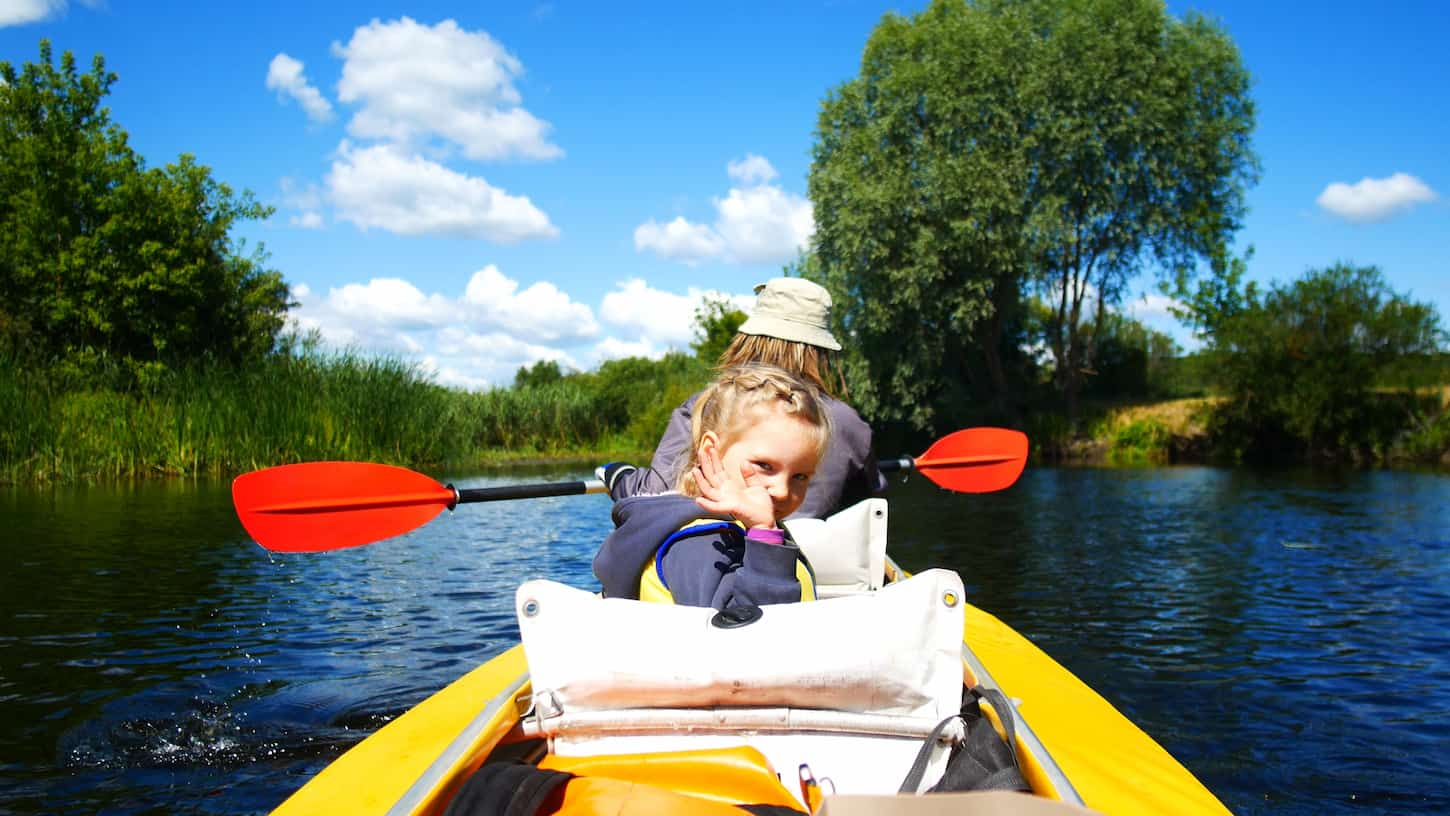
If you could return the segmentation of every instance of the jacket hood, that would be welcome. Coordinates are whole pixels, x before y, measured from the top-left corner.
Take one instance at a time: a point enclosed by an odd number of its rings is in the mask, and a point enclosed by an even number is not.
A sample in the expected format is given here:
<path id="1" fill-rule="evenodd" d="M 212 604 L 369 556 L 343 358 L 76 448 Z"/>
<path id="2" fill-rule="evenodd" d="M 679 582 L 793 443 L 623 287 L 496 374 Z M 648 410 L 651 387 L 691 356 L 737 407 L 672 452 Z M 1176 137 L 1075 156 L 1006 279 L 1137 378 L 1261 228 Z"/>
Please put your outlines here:
<path id="1" fill-rule="evenodd" d="M 693 498 L 676 494 L 625 497 L 614 504 L 612 514 L 616 529 L 606 538 L 593 562 L 594 573 L 601 583 L 605 597 L 637 598 L 641 573 L 666 537 L 692 521 L 702 518 L 718 518 L 728 520 L 728 516 L 710 513 L 699 506 Z"/>

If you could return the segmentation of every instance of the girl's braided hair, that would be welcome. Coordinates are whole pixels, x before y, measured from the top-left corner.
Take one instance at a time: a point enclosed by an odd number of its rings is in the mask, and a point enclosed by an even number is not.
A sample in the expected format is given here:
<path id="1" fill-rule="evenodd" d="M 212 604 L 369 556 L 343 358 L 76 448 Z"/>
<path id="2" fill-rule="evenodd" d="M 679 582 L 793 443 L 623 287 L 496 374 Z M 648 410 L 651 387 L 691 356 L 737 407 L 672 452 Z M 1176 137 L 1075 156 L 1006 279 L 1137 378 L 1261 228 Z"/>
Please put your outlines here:
<path id="1" fill-rule="evenodd" d="M 699 494 L 692 472 L 698 462 L 700 443 L 707 432 L 714 431 L 720 438 L 719 446 L 722 450 L 769 411 L 778 411 L 800 420 L 816 451 L 818 460 L 824 456 L 831 433 L 831 420 L 817 388 L 782 368 L 759 363 L 751 363 L 724 369 L 695 402 L 692 412 L 692 444 L 677 476 L 677 487 L 684 495 L 695 496 Z"/>

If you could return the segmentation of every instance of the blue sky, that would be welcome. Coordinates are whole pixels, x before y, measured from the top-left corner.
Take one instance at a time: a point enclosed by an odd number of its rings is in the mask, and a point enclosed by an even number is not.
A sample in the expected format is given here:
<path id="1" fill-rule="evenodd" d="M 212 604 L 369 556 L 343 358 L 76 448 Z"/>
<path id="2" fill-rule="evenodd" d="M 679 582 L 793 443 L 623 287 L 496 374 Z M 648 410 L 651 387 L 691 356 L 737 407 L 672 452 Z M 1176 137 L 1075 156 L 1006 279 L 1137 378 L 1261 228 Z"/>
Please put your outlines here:
<path id="1" fill-rule="evenodd" d="M 74 0 L 0 0 L 0 60 L 33 61 L 42 36 L 86 64 L 98 52 L 119 77 L 109 101 L 114 118 L 153 167 L 191 152 L 220 179 L 277 208 L 269 222 L 247 224 L 239 234 L 263 244 L 302 302 L 296 318 L 333 342 L 417 360 L 442 382 L 471 387 L 510 382 L 517 367 L 545 358 L 586 370 L 611 357 L 687 347 L 693 305 L 705 291 L 729 294 L 748 307 L 752 285 L 778 274 L 812 230 L 806 184 L 817 109 L 827 91 L 857 74 L 862 47 L 883 13 L 916 13 L 924 2 L 633 3 L 250 2 L 245 4 Z M 1173 0 L 1172 13 L 1196 10 L 1220 21 L 1234 38 L 1253 77 L 1259 119 L 1254 144 L 1264 167 L 1239 244 L 1256 249 L 1249 272 L 1257 281 L 1284 281 L 1339 260 L 1380 266 L 1396 289 L 1433 303 L 1450 323 L 1450 158 L 1450 14 L 1431 2 L 1283 4 Z M 1141 319 L 1187 340 L 1152 294 L 1131 304 Z"/>

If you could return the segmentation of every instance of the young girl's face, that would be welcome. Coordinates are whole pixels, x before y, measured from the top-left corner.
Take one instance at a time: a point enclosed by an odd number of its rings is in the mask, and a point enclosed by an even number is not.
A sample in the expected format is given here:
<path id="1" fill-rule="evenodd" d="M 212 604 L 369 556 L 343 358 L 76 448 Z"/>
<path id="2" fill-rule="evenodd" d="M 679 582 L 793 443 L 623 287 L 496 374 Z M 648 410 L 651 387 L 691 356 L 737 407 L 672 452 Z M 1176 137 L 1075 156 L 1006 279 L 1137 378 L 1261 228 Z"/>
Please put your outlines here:
<path id="1" fill-rule="evenodd" d="M 777 521 L 783 519 L 800 507 L 804 500 L 807 488 L 818 464 L 818 452 L 812 427 L 804 420 L 777 408 L 762 408 L 754 421 L 718 452 L 724 473 L 731 478 L 745 478 L 747 486 L 764 488 L 770 497 Z M 713 431 L 704 433 L 702 448 L 718 446 L 719 436 Z"/>

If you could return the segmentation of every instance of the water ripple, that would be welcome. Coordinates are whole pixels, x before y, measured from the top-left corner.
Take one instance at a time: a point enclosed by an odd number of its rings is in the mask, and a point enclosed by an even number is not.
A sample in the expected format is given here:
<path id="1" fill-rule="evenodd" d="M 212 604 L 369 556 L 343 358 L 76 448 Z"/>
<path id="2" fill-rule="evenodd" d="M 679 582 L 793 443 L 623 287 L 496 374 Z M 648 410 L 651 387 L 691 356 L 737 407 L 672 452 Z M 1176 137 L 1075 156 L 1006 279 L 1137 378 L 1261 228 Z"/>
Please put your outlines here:
<path id="1" fill-rule="evenodd" d="M 1034 469 L 1005 494 L 954 497 L 916 478 L 892 485 L 891 550 L 910 569 L 940 564 L 961 571 L 972 599 L 1032 638 L 1156 737 L 1238 813 L 1437 813 L 1450 810 L 1450 770 L 1443 753 L 1450 731 L 1450 479 L 1435 474 L 1266 472 L 1168 468 L 1144 470 Z M 468 506 L 396 540 L 332 553 L 277 555 L 252 545 L 236 523 L 224 484 L 187 483 L 0 493 L 7 537 L 0 585 L 0 720 L 13 724 L 0 737 L 0 781 L 7 813 L 264 813 L 344 749 L 518 638 L 512 599 L 520 579 L 542 576 L 594 590 L 590 561 L 609 524 L 607 499 L 594 496 Z M 443 474 L 459 486 L 583 478 L 586 473 L 554 470 L 490 476 Z"/>

